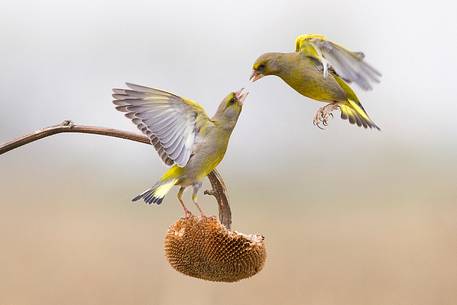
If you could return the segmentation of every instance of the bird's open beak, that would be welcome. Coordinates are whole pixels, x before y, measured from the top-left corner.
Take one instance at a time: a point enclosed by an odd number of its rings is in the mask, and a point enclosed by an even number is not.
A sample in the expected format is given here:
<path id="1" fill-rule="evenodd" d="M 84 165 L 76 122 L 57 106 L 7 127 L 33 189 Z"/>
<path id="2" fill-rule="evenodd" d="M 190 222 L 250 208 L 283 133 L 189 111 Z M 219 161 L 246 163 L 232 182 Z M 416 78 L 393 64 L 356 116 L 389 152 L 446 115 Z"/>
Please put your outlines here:
<path id="1" fill-rule="evenodd" d="M 240 104 L 243 105 L 244 101 L 248 95 L 250 93 L 244 89 L 246 88 L 243 88 L 239 90 L 240 91 L 235 92 L 235 95 Z"/>
<path id="2" fill-rule="evenodd" d="M 254 82 L 259 79 L 263 77 L 264 77 L 264 75 L 254 70 L 250 78 L 250 81 Z"/>

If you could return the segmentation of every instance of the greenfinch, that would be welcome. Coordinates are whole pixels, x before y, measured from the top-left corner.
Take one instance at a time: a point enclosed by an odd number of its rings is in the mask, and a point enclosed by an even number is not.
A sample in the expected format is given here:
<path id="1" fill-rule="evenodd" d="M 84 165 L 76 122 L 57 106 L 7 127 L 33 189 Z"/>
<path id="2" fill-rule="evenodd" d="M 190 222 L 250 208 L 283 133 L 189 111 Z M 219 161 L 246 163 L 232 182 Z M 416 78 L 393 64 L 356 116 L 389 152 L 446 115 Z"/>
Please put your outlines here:
<path id="1" fill-rule="evenodd" d="M 254 81 L 268 75 L 274 75 L 279 77 L 291 87 L 304 96 L 319 101 L 329 103 L 326 106 L 319 108 L 314 117 L 313 124 L 321 128 L 320 123 L 327 127 L 329 118 L 333 117 L 332 112 L 338 108 L 341 112 L 341 119 L 348 119 L 351 124 L 356 124 L 360 127 L 380 129 L 369 117 L 356 95 L 347 83 L 355 82 L 364 90 L 372 89 L 371 82 L 379 82 L 380 73 L 364 61 L 364 54 L 360 52 L 352 52 L 337 44 L 326 39 L 322 34 L 306 34 L 297 37 L 296 42 L 295 52 L 285 53 L 274 52 L 261 55 L 253 65 L 253 72 L 250 79 Z"/>
<path id="2" fill-rule="evenodd" d="M 192 200 L 203 216 L 203 211 L 197 203 L 197 194 L 202 185 L 202 181 L 222 160 L 226 151 L 231 134 L 237 122 L 248 92 L 243 89 L 239 91 L 229 93 L 221 102 L 214 116 L 210 118 L 201 105 L 191 99 L 180 97 L 171 93 L 157 89 L 127 83 L 128 89 L 113 89 L 113 96 L 116 109 L 124 113 L 150 140 L 163 162 L 172 167 L 151 187 L 131 200 L 136 201 L 142 199 L 149 204 L 153 203 L 160 204 L 165 196 L 174 185 L 180 186 L 177 196 L 186 216 L 190 216 L 190 211 L 186 207 L 182 198 L 185 188 L 189 186 L 193 187 Z"/>

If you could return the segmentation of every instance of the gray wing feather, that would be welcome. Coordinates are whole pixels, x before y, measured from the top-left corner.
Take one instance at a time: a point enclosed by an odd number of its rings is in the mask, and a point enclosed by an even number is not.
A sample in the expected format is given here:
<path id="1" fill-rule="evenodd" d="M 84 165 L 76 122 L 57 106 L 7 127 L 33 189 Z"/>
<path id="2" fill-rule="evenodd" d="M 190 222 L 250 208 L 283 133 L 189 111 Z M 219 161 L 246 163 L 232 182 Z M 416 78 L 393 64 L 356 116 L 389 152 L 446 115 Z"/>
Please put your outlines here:
<path id="1" fill-rule="evenodd" d="M 152 144 L 163 161 L 168 165 L 176 164 L 182 167 L 186 165 L 192 153 L 192 149 L 197 131 L 196 124 L 198 114 L 196 109 L 187 103 L 180 97 L 170 93 L 160 90 L 143 86 L 127 83 L 127 86 L 131 89 L 113 89 L 113 94 L 114 102 L 118 111 L 124 112 L 126 117 L 130 119 L 150 140 Z"/>
<path id="2" fill-rule="evenodd" d="M 311 43 L 321 51 L 322 55 L 330 64 L 334 69 L 338 75 L 347 80 L 352 81 L 359 85 L 363 90 L 372 90 L 371 82 L 380 82 L 381 73 L 364 61 L 364 54 L 360 52 L 352 52 L 330 41 L 318 39 L 312 39 Z"/>

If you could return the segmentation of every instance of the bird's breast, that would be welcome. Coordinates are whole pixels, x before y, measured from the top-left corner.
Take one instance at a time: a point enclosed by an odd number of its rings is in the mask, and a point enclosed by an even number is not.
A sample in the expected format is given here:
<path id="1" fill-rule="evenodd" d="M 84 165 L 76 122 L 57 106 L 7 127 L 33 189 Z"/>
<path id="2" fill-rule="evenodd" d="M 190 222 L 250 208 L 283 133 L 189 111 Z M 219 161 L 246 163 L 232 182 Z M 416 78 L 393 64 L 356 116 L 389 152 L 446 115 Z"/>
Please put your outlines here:
<path id="1" fill-rule="evenodd" d="M 210 134 L 204 138 L 199 140 L 194 150 L 194 154 L 191 158 L 186 166 L 186 176 L 190 177 L 193 179 L 200 180 L 207 176 L 222 160 L 225 154 L 227 148 L 228 142 L 228 138 L 224 137 L 224 135 L 214 134 Z"/>
<path id="2" fill-rule="evenodd" d="M 318 67 L 316 61 L 307 57 L 300 57 L 287 63 L 285 67 L 277 75 L 284 80 L 287 84 L 299 93 L 305 96 L 318 101 L 325 101 L 329 102 L 334 101 L 346 101 L 347 97 L 345 91 L 341 88 L 332 75 L 329 75 L 324 78 L 323 71 Z"/>

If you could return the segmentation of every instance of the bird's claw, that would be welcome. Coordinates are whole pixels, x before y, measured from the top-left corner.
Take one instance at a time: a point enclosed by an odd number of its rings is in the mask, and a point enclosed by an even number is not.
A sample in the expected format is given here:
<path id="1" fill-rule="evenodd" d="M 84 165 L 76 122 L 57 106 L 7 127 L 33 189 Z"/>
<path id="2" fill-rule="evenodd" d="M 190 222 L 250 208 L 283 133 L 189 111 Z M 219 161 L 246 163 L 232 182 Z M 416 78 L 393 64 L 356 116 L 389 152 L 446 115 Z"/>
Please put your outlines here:
<path id="1" fill-rule="evenodd" d="M 314 120 L 313 123 L 313 124 L 319 128 L 319 129 L 324 130 L 326 129 L 322 127 L 321 128 L 320 123 L 322 122 Z"/>
<path id="2" fill-rule="evenodd" d="M 327 117 L 324 116 L 322 109 L 319 109 L 314 118 L 313 123 L 316 127 L 317 126 L 319 129 L 324 130 L 326 129 L 324 128 L 328 126 L 328 122 Z M 323 127 L 319 124 L 321 124 L 325 127 Z"/>
<path id="3" fill-rule="evenodd" d="M 315 115 L 313 120 L 313 124 L 322 130 L 326 129 L 320 126 L 321 123 L 326 128 L 329 124 L 329 120 L 333 118 L 334 117 L 332 113 L 330 112 L 333 111 L 337 106 L 334 104 L 330 104 L 318 109 Z"/>

